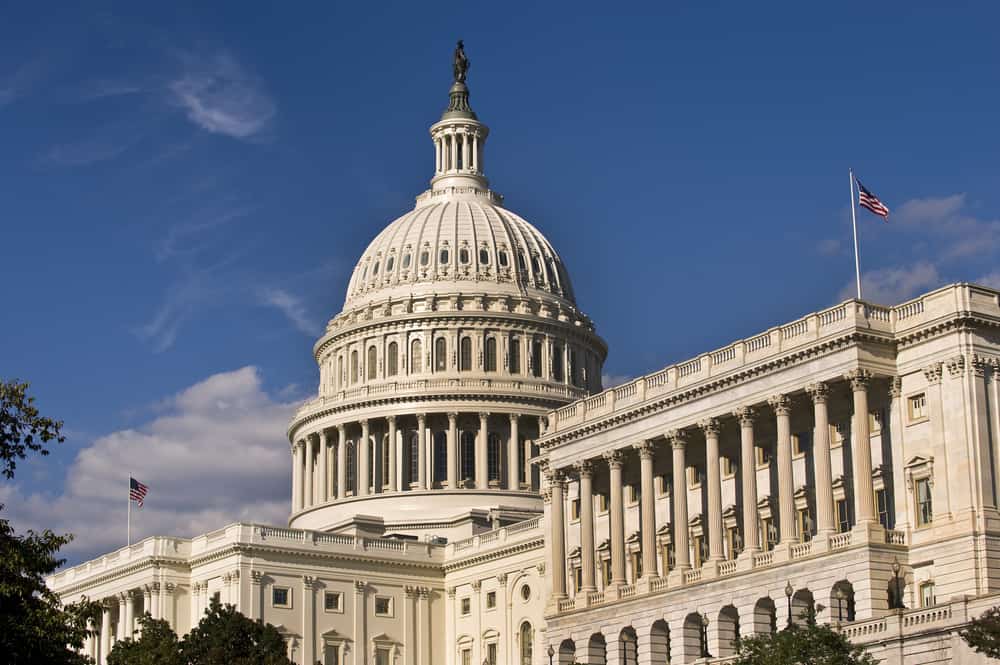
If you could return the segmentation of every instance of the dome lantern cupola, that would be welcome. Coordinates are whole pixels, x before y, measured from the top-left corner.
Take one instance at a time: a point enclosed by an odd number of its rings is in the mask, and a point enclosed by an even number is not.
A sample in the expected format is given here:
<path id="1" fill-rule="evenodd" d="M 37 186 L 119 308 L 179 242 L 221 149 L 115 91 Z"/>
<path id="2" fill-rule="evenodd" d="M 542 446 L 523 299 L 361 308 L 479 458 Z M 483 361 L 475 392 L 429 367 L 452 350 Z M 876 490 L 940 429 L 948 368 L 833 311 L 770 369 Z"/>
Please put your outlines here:
<path id="1" fill-rule="evenodd" d="M 463 42 L 459 40 L 455 50 L 453 67 L 454 81 L 449 93 L 449 103 L 440 120 L 429 129 L 435 148 L 435 174 L 431 182 L 432 191 L 442 191 L 455 188 L 471 188 L 477 190 L 487 190 L 488 182 L 483 173 L 483 148 L 490 129 L 478 120 L 469 103 L 469 91 L 465 82 L 469 64 L 465 55 Z"/>

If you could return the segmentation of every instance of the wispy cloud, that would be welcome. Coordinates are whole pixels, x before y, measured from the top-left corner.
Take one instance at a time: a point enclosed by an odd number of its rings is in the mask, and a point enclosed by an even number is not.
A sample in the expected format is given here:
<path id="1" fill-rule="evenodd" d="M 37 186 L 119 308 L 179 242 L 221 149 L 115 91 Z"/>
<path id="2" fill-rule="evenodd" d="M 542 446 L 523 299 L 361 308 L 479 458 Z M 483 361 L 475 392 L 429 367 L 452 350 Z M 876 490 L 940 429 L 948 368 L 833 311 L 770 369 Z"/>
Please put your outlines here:
<path id="1" fill-rule="evenodd" d="M 834 255 L 839 253 L 841 249 L 841 243 L 839 239 L 828 238 L 820 241 L 817 245 L 817 250 L 820 254 L 827 255 Z"/>
<path id="2" fill-rule="evenodd" d="M 97 163 L 114 159 L 124 153 L 134 143 L 134 139 L 128 138 L 117 140 L 96 137 L 54 146 L 40 158 L 42 163 L 55 166 L 70 167 L 88 166 Z"/>
<path id="3" fill-rule="evenodd" d="M 602 385 L 605 389 L 617 386 L 632 381 L 635 377 L 628 375 L 602 374 Z"/>
<path id="4" fill-rule="evenodd" d="M 0 109 L 25 96 L 43 75 L 48 65 L 44 57 L 40 57 L 25 62 L 10 72 L 0 72 Z"/>
<path id="5" fill-rule="evenodd" d="M 865 300 L 886 305 L 898 304 L 922 292 L 938 287 L 945 281 L 934 264 L 927 261 L 921 261 L 909 266 L 888 268 L 867 272 L 862 275 L 862 289 Z M 856 297 L 854 282 L 844 286 L 837 299 L 844 300 Z"/>
<path id="6" fill-rule="evenodd" d="M 939 256 L 946 261 L 983 256 L 1000 250 L 1000 219 L 986 219 L 968 212 L 966 193 L 960 193 L 944 197 L 912 199 L 902 204 L 897 213 L 889 219 L 910 229 L 933 235 L 938 243 Z"/>
<path id="7" fill-rule="evenodd" d="M 276 288 L 269 288 L 260 290 L 260 300 L 263 305 L 276 308 L 291 322 L 293 326 L 301 332 L 311 337 L 319 335 L 322 330 L 321 326 L 309 316 L 305 307 L 299 298 L 282 289 Z"/>
<path id="8" fill-rule="evenodd" d="M 194 254 L 203 246 L 202 239 L 204 235 L 244 218 L 252 212 L 252 208 L 244 206 L 236 206 L 231 208 L 204 214 L 199 219 L 170 225 L 166 235 L 155 249 L 156 258 L 161 262 L 180 254 Z"/>
<path id="9" fill-rule="evenodd" d="M 161 353 L 170 349 L 175 344 L 180 329 L 196 312 L 200 308 L 217 301 L 225 290 L 220 281 L 214 278 L 211 270 L 185 268 L 179 278 L 169 286 L 163 300 L 151 319 L 133 330 L 137 337 L 151 345 L 154 352 Z"/>
<path id="10" fill-rule="evenodd" d="M 173 102 L 184 109 L 189 120 L 204 130 L 240 139 L 246 139 L 256 136 L 266 129 L 277 110 L 275 102 L 265 91 L 261 82 L 245 70 L 231 54 L 223 52 L 207 57 L 184 55 L 185 72 L 169 84 Z"/>

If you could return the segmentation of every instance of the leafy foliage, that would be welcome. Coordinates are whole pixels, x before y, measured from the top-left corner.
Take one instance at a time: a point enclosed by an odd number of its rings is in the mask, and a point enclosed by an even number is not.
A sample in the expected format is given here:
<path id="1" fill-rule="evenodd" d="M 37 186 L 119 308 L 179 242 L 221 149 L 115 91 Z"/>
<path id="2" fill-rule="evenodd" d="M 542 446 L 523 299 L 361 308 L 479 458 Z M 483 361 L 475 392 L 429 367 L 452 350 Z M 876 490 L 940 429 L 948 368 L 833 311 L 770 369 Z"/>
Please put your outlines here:
<path id="1" fill-rule="evenodd" d="M 180 653 L 180 645 L 176 634 L 167 621 L 154 619 L 147 613 L 138 619 L 141 629 L 138 639 L 128 638 L 116 642 L 108 656 L 107 665 L 185 665 Z"/>
<path id="2" fill-rule="evenodd" d="M 994 659 L 1000 659 L 1000 607 L 994 607 L 987 611 L 979 617 L 971 621 L 969 627 L 959 633 L 964 641 L 977 652 Z"/>
<path id="3" fill-rule="evenodd" d="M 826 625 L 819 625 L 811 622 L 804 626 L 794 626 L 772 634 L 756 635 L 741 639 L 738 644 L 738 654 L 734 665 L 876 665 L 877 661 L 861 647 L 852 644 L 843 634 Z"/>
<path id="4" fill-rule="evenodd" d="M 65 439 L 60 432 L 63 423 L 39 415 L 34 398 L 27 394 L 29 384 L 15 381 L 0 381 L 0 471 L 8 479 L 13 478 L 17 460 L 25 458 L 28 452 L 37 452 L 43 456 L 49 454 L 43 445 L 54 440 L 61 444 Z"/>

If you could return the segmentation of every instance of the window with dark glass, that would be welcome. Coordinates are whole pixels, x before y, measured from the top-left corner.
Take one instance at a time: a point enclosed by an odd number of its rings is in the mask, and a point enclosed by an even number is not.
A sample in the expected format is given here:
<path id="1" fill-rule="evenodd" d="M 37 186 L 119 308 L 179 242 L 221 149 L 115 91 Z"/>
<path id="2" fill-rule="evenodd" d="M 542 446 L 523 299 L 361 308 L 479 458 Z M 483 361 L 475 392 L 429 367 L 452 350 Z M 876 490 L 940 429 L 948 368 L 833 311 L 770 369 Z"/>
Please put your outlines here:
<path id="1" fill-rule="evenodd" d="M 486 248 L 482 248 L 479 252 L 479 262 L 482 264 L 489 264 L 489 253 Z"/>
<path id="2" fill-rule="evenodd" d="M 531 372 L 534 377 L 542 377 L 542 342 L 538 338 L 531 341 L 532 350 L 531 348 L 532 365 Z"/>
<path id="3" fill-rule="evenodd" d="M 429 252 L 425 250 L 420 253 L 420 266 L 427 266 L 429 262 Z"/>
<path id="4" fill-rule="evenodd" d="M 463 480 L 472 480 L 475 476 L 475 433 L 470 431 L 463 431 L 460 438 L 461 446 L 461 476 Z"/>
<path id="5" fill-rule="evenodd" d="M 471 371 L 472 367 L 472 341 L 470 337 L 462 337 L 460 344 L 460 365 L 459 369 L 462 371 Z"/>
<path id="6" fill-rule="evenodd" d="M 422 345 L 420 339 L 414 339 L 411 344 L 410 363 L 410 373 L 420 373 L 422 370 Z"/>
<path id="7" fill-rule="evenodd" d="M 500 481 L 502 453 L 502 445 L 498 435 L 490 433 L 488 441 L 488 480 L 493 481 Z"/>
<path id="8" fill-rule="evenodd" d="M 291 603 L 291 593 L 289 588 L 285 587 L 276 587 L 278 586 L 272 588 L 272 605 L 275 607 L 290 607 Z"/>
<path id="9" fill-rule="evenodd" d="M 933 512 L 931 486 L 929 478 L 924 478 L 916 481 L 915 486 L 917 506 L 917 526 L 925 526 L 931 524 L 933 520 Z"/>
<path id="10" fill-rule="evenodd" d="M 434 434 L 434 482 L 444 482 L 447 477 L 448 460 L 447 455 L 447 433 L 443 431 L 439 431 Z"/>
<path id="11" fill-rule="evenodd" d="M 447 264 L 450 258 L 448 249 L 441 249 L 439 253 L 439 264 Z"/>
<path id="12" fill-rule="evenodd" d="M 408 252 L 403 255 L 402 264 L 402 269 L 408 269 L 410 265 L 411 259 L 411 254 Z"/>
<path id="13" fill-rule="evenodd" d="M 520 342 L 518 337 L 511 337 L 509 341 L 509 371 L 513 374 L 520 374 Z"/>
<path id="14" fill-rule="evenodd" d="M 359 379 L 358 354 L 357 350 L 353 350 L 351 353 L 351 367 L 350 382 L 353 383 Z"/>
<path id="15" fill-rule="evenodd" d="M 438 337 L 435 342 L 435 371 L 445 371 L 447 367 L 447 344 L 445 338 L 441 337 Z"/>
<path id="16" fill-rule="evenodd" d="M 837 501 L 836 504 L 838 524 L 838 531 L 842 533 L 849 531 L 851 527 L 848 501 L 842 499 Z"/>
<path id="17" fill-rule="evenodd" d="M 350 441 L 346 447 L 345 457 L 346 459 L 346 478 L 345 480 L 348 491 L 352 491 L 356 494 L 355 472 L 356 464 L 356 453 L 355 444 Z"/>
<path id="18" fill-rule="evenodd" d="M 387 259 L 386 263 L 386 267 L 385 269 L 387 273 L 391 272 L 393 270 L 394 264 L 394 258 L 395 257 L 391 256 Z"/>
<path id="19" fill-rule="evenodd" d="M 330 612 L 337 612 L 341 611 L 341 606 L 342 594 L 338 592 L 330 592 L 328 591 L 324 593 L 324 610 Z"/>
<path id="20" fill-rule="evenodd" d="M 552 360 L 553 378 L 556 381 L 561 381 L 564 379 L 563 362 L 563 348 L 559 345 L 554 345 L 552 350 L 553 356 Z"/>
<path id="21" fill-rule="evenodd" d="M 489 372 L 493 372 L 497 371 L 497 343 L 495 338 L 490 337 L 485 340 L 485 350 L 484 357 L 485 371 Z"/>
<path id="22" fill-rule="evenodd" d="M 465 264 L 469 263 L 469 251 L 465 248 L 461 248 L 459 251 L 459 259 L 460 263 Z"/>
<path id="23" fill-rule="evenodd" d="M 526 272 L 527 270 L 527 266 L 523 252 L 519 252 L 517 256 L 518 256 L 518 261 L 519 267 L 521 271 Z"/>
<path id="24" fill-rule="evenodd" d="M 367 361 L 367 378 L 371 380 L 376 378 L 377 370 L 377 352 L 376 347 L 373 346 L 368 348 Z"/>
<path id="25" fill-rule="evenodd" d="M 875 492 L 876 508 L 878 515 L 878 519 L 883 528 L 890 530 L 888 502 L 887 494 L 885 489 L 877 489 Z"/>
<path id="26" fill-rule="evenodd" d="M 377 275 L 379 271 L 380 262 L 376 261 L 373 266 L 373 276 Z"/>
<path id="27" fill-rule="evenodd" d="M 507 252 L 503 250 L 499 252 L 499 264 L 503 267 L 507 267 L 509 261 Z"/>
<path id="28" fill-rule="evenodd" d="M 415 430 L 410 433 L 409 440 L 409 479 L 410 483 L 415 483 L 419 481 L 420 453 L 420 438 L 418 432 Z"/>
<path id="29" fill-rule="evenodd" d="M 390 342 L 387 348 L 387 355 L 386 372 L 388 376 L 395 376 L 398 371 L 398 346 L 396 342 Z"/>

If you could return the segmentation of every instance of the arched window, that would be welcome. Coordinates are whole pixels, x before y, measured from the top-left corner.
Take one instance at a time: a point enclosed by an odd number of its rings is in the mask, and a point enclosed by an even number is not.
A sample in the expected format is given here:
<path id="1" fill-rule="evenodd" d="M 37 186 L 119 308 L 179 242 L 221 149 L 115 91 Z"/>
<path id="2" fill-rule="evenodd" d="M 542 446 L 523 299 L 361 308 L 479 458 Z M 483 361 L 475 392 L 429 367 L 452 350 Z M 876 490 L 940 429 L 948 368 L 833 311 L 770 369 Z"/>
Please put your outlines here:
<path id="1" fill-rule="evenodd" d="M 422 345 L 420 339 L 414 339 L 411 344 L 410 361 L 410 373 L 420 373 L 422 370 Z"/>
<path id="2" fill-rule="evenodd" d="M 533 661 L 533 630 L 529 622 L 525 622 L 521 624 L 519 633 L 520 659 L 521 665 L 532 665 Z"/>
<path id="3" fill-rule="evenodd" d="M 533 256 L 531 260 L 532 271 L 535 276 L 544 280 L 544 275 L 541 270 L 541 267 L 537 258 Z"/>
<path id="4" fill-rule="evenodd" d="M 447 434 L 444 430 L 434 433 L 434 482 L 445 482 L 447 478 L 447 471 L 449 461 L 447 457 Z"/>
<path id="5" fill-rule="evenodd" d="M 459 259 L 460 263 L 465 264 L 469 263 L 469 253 L 468 249 L 463 247 L 459 251 Z"/>
<path id="6" fill-rule="evenodd" d="M 503 267 L 507 267 L 509 262 L 508 255 L 506 251 L 502 250 L 499 253 L 499 264 Z"/>
<path id="7" fill-rule="evenodd" d="M 511 337 L 509 341 L 509 370 L 511 374 L 519 374 L 521 370 L 520 353 L 520 340 L 516 337 Z"/>
<path id="8" fill-rule="evenodd" d="M 421 252 L 420 259 L 420 266 L 427 266 L 429 262 L 429 251 L 425 250 Z"/>
<path id="9" fill-rule="evenodd" d="M 374 264 L 373 269 L 373 276 L 377 275 L 379 271 L 380 262 L 378 261 L 377 260 Z"/>
<path id="10" fill-rule="evenodd" d="M 338 364 L 337 375 L 336 380 L 338 388 L 342 387 L 345 379 L 344 374 L 344 358 L 342 355 L 338 357 Z"/>
<path id="11" fill-rule="evenodd" d="M 447 344 L 444 337 L 438 337 L 435 341 L 435 363 L 434 365 L 435 371 L 446 371 L 447 367 Z"/>
<path id="12" fill-rule="evenodd" d="M 485 342 L 485 351 L 484 355 L 485 371 L 489 372 L 493 372 L 497 371 L 497 343 L 495 337 L 488 337 Z"/>
<path id="13" fill-rule="evenodd" d="M 410 433 L 409 440 L 409 479 L 410 483 L 417 483 L 419 479 L 420 451 L 420 440 L 418 431 L 415 430 Z"/>
<path id="14" fill-rule="evenodd" d="M 439 264 L 448 264 L 450 256 L 449 250 L 446 248 L 442 248 L 439 253 Z"/>
<path id="15" fill-rule="evenodd" d="M 352 383 L 357 381 L 359 377 L 358 358 L 358 354 L 357 350 L 353 350 L 351 353 L 350 381 Z"/>
<path id="16" fill-rule="evenodd" d="M 485 248 L 481 248 L 479 252 L 479 261 L 481 264 L 488 265 L 490 261 L 489 251 Z"/>
<path id="17" fill-rule="evenodd" d="M 394 265 L 394 256 L 389 256 L 387 260 L 385 269 L 386 273 L 390 273 L 393 269 Z"/>
<path id="18" fill-rule="evenodd" d="M 532 347 L 531 351 L 532 363 L 532 373 L 534 377 L 542 377 L 542 341 L 539 339 L 533 339 L 531 343 Z"/>
<path id="19" fill-rule="evenodd" d="M 462 337 L 460 344 L 460 371 L 471 371 L 472 367 L 472 341 L 470 337 Z"/>
<path id="20" fill-rule="evenodd" d="M 488 459 L 488 480 L 499 482 L 501 473 L 502 455 L 502 444 L 498 435 L 490 433 L 487 447 Z"/>
<path id="21" fill-rule="evenodd" d="M 461 479 L 468 481 L 474 480 L 475 475 L 475 433 L 471 431 L 464 431 L 461 435 Z"/>
<path id="22" fill-rule="evenodd" d="M 563 363 L 563 348 L 559 345 L 553 345 L 552 350 L 553 356 L 552 361 L 553 375 L 553 379 L 557 381 L 562 381 L 564 378 Z"/>
<path id="23" fill-rule="evenodd" d="M 387 348 L 387 353 L 386 372 L 387 376 L 396 376 L 398 369 L 398 346 L 396 342 L 390 342 Z"/>
<path id="24" fill-rule="evenodd" d="M 376 347 L 372 346 L 368 348 L 367 359 L 367 377 L 370 381 L 376 378 L 377 370 L 377 352 Z"/>
<path id="25" fill-rule="evenodd" d="M 527 267 L 525 259 L 523 252 L 519 252 L 517 256 L 518 256 L 518 263 L 519 267 L 522 272 L 527 272 Z"/>
<path id="26" fill-rule="evenodd" d="M 402 269 L 407 269 L 410 267 L 411 259 L 411 254 L 408 252 L 403 255 L 402 264 Z"/>

